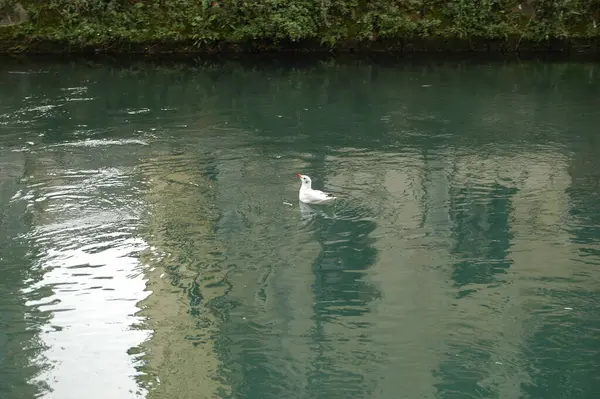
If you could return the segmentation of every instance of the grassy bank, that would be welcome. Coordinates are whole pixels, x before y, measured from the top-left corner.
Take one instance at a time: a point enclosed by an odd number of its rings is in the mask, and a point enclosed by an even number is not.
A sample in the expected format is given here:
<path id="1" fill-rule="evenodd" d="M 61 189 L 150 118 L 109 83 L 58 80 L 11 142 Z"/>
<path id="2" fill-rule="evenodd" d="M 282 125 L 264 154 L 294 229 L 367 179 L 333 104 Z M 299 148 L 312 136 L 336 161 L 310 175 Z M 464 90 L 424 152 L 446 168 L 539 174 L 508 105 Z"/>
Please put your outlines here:
<path id="1" fill-rule="evenodd" d="M 0 0 L 0 18 L 17 14 L 15 5 L 20 3 L 28 18 L 16 24 L 13 16 L 0 29 L 0 53 L 126 52 L 147 53 L 225 51 L 278 51 L 287 50 L 310 51 L 483 51 L 487 52 L 512 51 L 570 51 L 600 54 L 600 0 L 383 0 L 377 1 L 359 0 L 39 0 Z"/>

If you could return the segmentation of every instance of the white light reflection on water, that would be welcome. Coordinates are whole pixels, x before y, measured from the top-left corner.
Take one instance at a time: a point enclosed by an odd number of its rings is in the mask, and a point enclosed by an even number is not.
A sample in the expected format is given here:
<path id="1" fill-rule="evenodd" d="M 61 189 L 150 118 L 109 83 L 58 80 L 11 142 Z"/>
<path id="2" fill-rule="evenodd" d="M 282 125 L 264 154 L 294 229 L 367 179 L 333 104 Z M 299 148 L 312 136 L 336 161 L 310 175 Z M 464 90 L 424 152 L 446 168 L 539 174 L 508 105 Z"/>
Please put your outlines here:
<path id="1" fill-rule="evenodd" d="M 31 383 L 47 386 L 47 391 L 41 393 L 41 397 L 54 398 L 119 398 L 146 395 L 136 382 L 140 355 L 132 355 L 130 349 L 138 346 L 149 337 L 150 333 L 138 327 L 142 320 L 136 314 L 139 310 L 137 304 L 150 294 L 146 291 L 146 279 L 137 255 L 147 247 L 145 241 L 136 236 L 140 213 L 135 180 L 131 175 L 132 167 L 67 168 L 49 151 L 30 162 L 33 170 L 26 181 L 27 187 L 12 200 L 26 200 L 33 227 L 25 237 L 31 248 L 36 278 L 23 294 L 30 299 L 27 304 L 32 314 L 49 314 L 49 322 L 40 327 L 39 345 L 43 350 L 34 362 L 42 366 L 42 370 Z M 68 164 L 87 163 L 75 153 L 71 153 Z"/>

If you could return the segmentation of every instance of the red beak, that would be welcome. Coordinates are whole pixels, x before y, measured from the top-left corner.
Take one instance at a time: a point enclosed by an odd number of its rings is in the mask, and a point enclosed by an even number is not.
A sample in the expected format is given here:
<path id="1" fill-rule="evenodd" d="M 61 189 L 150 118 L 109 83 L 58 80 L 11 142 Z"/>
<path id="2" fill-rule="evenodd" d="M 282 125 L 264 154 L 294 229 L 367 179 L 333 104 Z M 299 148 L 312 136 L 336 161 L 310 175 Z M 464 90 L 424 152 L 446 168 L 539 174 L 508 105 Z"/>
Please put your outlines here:
<path id="1" fill-rule="evenodd" d="M 303 176 L 301 174 L 297 174 L 298 178 L 301 178 Z"/>

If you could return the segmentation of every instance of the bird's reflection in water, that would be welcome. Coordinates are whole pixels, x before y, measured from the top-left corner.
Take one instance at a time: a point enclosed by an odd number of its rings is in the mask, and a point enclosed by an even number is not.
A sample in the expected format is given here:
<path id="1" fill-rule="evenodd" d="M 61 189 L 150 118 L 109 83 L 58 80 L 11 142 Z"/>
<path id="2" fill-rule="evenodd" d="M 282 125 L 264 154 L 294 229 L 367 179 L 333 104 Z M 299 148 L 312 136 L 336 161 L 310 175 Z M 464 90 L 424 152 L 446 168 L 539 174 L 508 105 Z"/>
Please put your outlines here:
<path id="1" fill-rule="evenodd" d="M 333 207 L 326 205 L 311 205 L 298 201 L 301 218 L 304 221 L 308 223 L 313 221 L 318 215 L 326 219 L 335 219 L 336 217 Z"/>

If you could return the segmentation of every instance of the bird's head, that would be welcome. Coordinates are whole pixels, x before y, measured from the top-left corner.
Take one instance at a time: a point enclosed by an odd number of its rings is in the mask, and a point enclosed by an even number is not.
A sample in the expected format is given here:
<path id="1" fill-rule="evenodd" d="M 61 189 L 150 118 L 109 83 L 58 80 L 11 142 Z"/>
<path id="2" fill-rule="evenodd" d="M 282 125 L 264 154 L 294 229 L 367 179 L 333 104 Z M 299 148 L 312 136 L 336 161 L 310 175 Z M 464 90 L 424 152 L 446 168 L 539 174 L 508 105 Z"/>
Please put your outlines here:
<path id="1" fill-rule="evenodd" d="M 303 185 L 311 185 L 311 178 L 308 176 L 300 174 L 297 174 L 298 178 L 301 180 Z"/>

